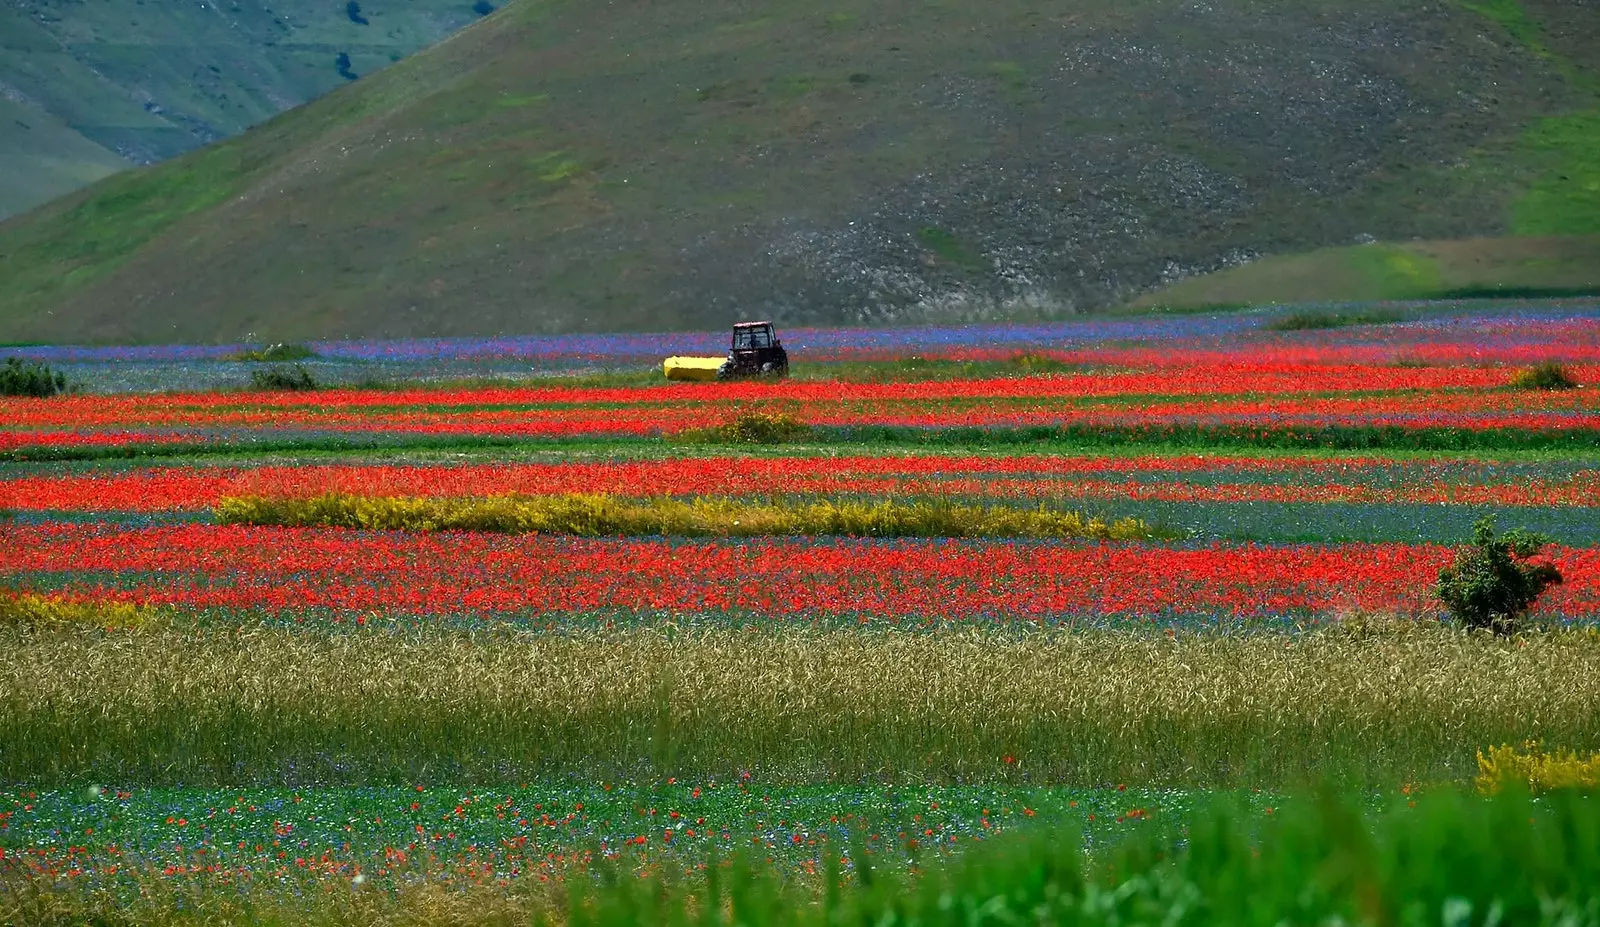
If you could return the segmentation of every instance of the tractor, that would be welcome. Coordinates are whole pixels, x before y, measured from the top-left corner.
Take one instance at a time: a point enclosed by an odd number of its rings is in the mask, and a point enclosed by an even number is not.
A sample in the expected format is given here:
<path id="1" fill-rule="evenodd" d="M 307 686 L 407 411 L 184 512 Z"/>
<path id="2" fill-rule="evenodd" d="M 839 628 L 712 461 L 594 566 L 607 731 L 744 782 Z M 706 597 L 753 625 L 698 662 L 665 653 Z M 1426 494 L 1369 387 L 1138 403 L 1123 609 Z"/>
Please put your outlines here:
<path id="1" fill-rule="evenodd" d="M 783 378 L 788 374 L 788 357 L 770 321 L 739 322 L 734 325 L 729 354 L 724 358 L 694 357 L 669 357 L 664 364 L 664 373 L 668 380 L 691 381 L 705 381 L 760 377 Z"/>

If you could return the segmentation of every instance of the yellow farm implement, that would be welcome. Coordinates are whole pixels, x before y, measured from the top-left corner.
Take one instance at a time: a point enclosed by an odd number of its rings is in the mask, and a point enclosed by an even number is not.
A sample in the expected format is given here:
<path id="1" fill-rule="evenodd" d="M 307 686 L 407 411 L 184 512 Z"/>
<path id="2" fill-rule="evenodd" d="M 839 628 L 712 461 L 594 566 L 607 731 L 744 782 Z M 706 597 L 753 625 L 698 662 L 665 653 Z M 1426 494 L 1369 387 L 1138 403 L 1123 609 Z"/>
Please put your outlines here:
<path id="1" fill-rule="evenodd" d="M 677 356 L 667 358 L 663 365 L 666 379 L 670 381 L 709 382 L 717 380 L 719 371 L 726 362 L 726 357 L 708 357 Z"/>

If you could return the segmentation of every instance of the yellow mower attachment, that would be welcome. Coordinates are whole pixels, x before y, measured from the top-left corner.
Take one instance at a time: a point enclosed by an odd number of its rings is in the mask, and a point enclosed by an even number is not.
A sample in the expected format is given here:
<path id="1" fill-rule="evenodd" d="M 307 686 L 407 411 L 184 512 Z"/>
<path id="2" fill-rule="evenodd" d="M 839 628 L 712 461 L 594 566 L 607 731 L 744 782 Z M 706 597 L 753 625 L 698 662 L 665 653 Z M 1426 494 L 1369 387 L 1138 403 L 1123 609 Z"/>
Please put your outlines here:
<path id="1" fill-rule="evenodd" d="M 717 380 L 717 373 L 726 361 L 726 357 L 706 357 L 676 356 L 665 359 L 663 366 L 666 379 L 670 381 L 709 382 Z"/>

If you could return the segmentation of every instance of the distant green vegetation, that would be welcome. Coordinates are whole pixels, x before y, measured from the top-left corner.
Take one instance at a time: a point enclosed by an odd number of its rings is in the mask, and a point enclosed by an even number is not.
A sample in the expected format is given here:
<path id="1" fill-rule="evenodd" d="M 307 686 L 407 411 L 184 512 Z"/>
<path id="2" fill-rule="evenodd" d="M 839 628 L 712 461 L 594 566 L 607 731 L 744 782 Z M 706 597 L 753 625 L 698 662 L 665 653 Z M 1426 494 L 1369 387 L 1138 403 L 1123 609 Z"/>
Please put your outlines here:
<path id="1" fill-rule="evenodd" d="M 1513 204 L 1509 230 L 1521 236 L 1600 235 L 1600 107 L 1580 112 L 1536 119 L 1517 144 L 1514 162 L 1535 174 L 1530 187 Z M 1591 48 L 1585 60 L 1572 60 L 1553 51 L 1545 37 L 1545 30 L 1518 0 L 1464 0 L 1463 6 L 1498 23 L 1507 33 L 1536 57 L 1553 64 L 1569 84 L 1584 91 L 1593 104 L 1600 103 L 1600 71 L 1596 71 Z"/>
<path id="2" fill-rule="evenodd" d="M 225 359 L 246 362 L 283 362 L 296 361 L 314 358 L 318 356 L 315 351 L 302 344 L 287 344 L 279 343 L 262 348 L 242 350 L 226 357 Z"/>
<path id="3" fill-rule="evenodd" d="M 1425 299 L 1516 298 L 1551 298 L 1600 295 L 1600 235 L 1544 238 L 1517 238 L 1359 245 L 1270 258 L 1220 272 L 1185 280 L 1135 301 L 1130 307 L 1190 310 L 1291 303 L 1400 301 Z"/>
<path id="4" fill-rule="evenodd" d="M 1575 115 L 1541 120 L 1530 129 L 1522 144 L 1532 157 L 1546 165 L 1529 191 L 1514 206 L 1512 228 L 1518 235 L 1600 235 L 1600 110 Z"/>
<path id="5" fill-rule="evenodd" d="M 1577 388 L 1579 384 L 1569 375 L 1562 365 L 1554 362 L 1545 362 L 1518 372 L 1511 381 L 1512 388 L 1526 390 L 1568 390 Z"/>
<path id="6" fill-rule="evenodd" d="M 1330 329 L 1353 326 L 1386 324 L 1400 321 L 1405 317 L 1398 311 L 1370 310 L 1343 312 L 1308 310 L 1296 311 L 1280 316 L 1264 326 L 1267 330 L 1280 331 L 1296 331 Z"/>
<path id="7" fill-rule="evenodd" d="M 1519 0 L 1459 0 L 1461 6 L 1485 17 L 1500 25 L 1516 40 L 1540 57 L 1549 57 L 1551 52 L 1543 45 L 1541 28 L 1529 17 Z"/>
<path id="8" fill-rule="evenodd" d="M 917 239 L 920 243 L 944 261 L 961 269 L 975 270 L 982 267 L 982 257 L 949 231 L 935 226 L 924 226 L 917 231 Z"/>
<path id="9" fill-rule="evenodd" d="M 911 449 L 1005 452 L 1168 452 L 1210 450 L 1309 452 L 1365 451 L 1450 453 L 1465 452 L 1600 452 L 1600 431 L 1581 429 L 1539 432 L 1516 429 L 1417 429 L 1397 427 L 1335 427 L 1264 430 L 1247 426 L 1177 426 L 1158 427 L 1036 426 L 1013 428 L 952 428 L 935 430 L 884 426 L 814 427 L 804 445 L 814 448 L 855 448 L 899 452 Z M 379 435 L 368 437 L 306 435 L 254 441 L 245 446 L 206 442 L 117 446 L 63 445 L 0 450 L 0 461 L 50 461 L 233 457 L 282 452 L 373 454 L 388 451 L 479 451 L 497 448 L 520 448 L 530 452 L 560 450 L 654 452 L 665 447 L 684 449 L 701 446 L 673 438 L 628 437 L 571 439 L 531 439 L 523 436 Z"/>
<path id="10" fill-rule="evenodd" d="M 303 365 L 297 364 L 291 365 L 281 364 L 251 371 L 250 376 L 251 388 L 260 391 L 312 391 L 321 387 L 318 381 Z"/>
<path id="11" fill-rule="evenodd" d="M 728 422 L 702 429 L 691 429 L 674 437 L 676 441 L 688 444 L 747 444 L 776 445 L 802 442 L 812 435 L 812 428 L 789 413 L 781 412 L 747 412 L 736 415 Z"/>
<path id="12" fill-rule="evenodd" d="M 13 396 L 48 397 L 68 390 L 68 382 L 66 376 L 41 363 L 10 357 L 0 368 L 0 395 Z"/>

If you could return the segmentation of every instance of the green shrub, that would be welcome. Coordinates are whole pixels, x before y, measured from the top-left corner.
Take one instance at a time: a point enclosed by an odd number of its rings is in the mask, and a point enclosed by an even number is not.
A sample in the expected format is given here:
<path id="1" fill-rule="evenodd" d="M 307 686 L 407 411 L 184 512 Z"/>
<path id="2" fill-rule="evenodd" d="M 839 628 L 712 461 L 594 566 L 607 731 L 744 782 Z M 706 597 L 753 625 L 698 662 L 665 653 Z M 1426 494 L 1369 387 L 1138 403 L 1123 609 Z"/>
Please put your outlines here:
<path id="1" fill-rule="evenodd" d="M 309 391 L 318 389 L 319 385 L 312 375 L 302 365 L 296 364 L 291 367 L 286 365 L 277 365 L 251 372 L 251 384 L 253 389 L 267 391 Z"/>
<path id="2" fill-rule="evenodd" d="M 68 383 L 65 375 L 51 370 L 47 365 L 32 361 L 26 362 L 11 356 L 0 369 L 0 395 L 13 396 L 47 397 L 68 391 Z"/>
<path id="3" fill-rule="evenodd" d="M 164 615 L 158 607 L 118 601 L 80 602 L 58 596 L 48 596 L 0 590 L 0 626 L 10 625 L 49 626 L 77 625 L 110 628 L 137 628 L 148 624 Z"/>
<path id="4" fill-rule="evenodd" d="M 1513 632 L 1522 617 L 1548 586 L 1562 582 L 1562 575 L 1553 564 L 1526 562 L 1552 541 L 1547 536 L 1518 529 L 1496 538 L 1493 517 L 1489 515 L 1475 523 L 1473 544 L 1461 552 L 1453 565 L 1441 570 L 1435 592 L 1454 618 L 1469 628 L 1490 630 L 1501 634 Z"/>
<path id="5" fill-rule="evenodd" d="M 1582 756 L 1569 749 L 1544 750 L 1538 741 L 1529 741 L 1520 750 L 1512 745 L 1491 746 L 1486 752 L 1480 751 L 1477 757 L 1479 773 L 1473 784 L 1482 795 L 1496 795 L 1510 788 L 1542 793 L 1563 789 L 1591 793 L 1600 790 L 1600 752 Z"/>
<path id="6" fill-rule="evenodd" d="M 769 445 L 789 443 L 809 437 L 812 431 L 810 426 L 786 412 L 746 412 L 721 425 L 709 428 L 687 430 L 678 436 L 680 440 L 689 443 L 765 444 Z"/>
<path id="7" fill-rule="evenodd" d="M 1578 387 L 1578 383 L 1570 377 L 1560 364 L 1553 362 L 1546 362 L 1518 372 L 1512 379 L 1510 384 L 1513 388 L 1523 390 L 1570 390 Z"/>
<path id="8" fill-rule="evenodd" d="M 1291 312 L 1274 320 L 1264 327 L 1270 331 L 1297 331 L 1330 329 L 1362 325 L 1387 324 L 1402 321 L 1401 313 L 1389 310 L 1369 310 L 1357 312 L 1338 313 L 1314 311 Z"/>
<path id="9" fill-rule="evenodd" d="M 303 344 L 286 344 L 280 343 L 261 348 L 243 350 L 227 356 L 227 360 L 250 362 L 288 362 L 314 358 L 320 356 L 314 351 Z"/>

